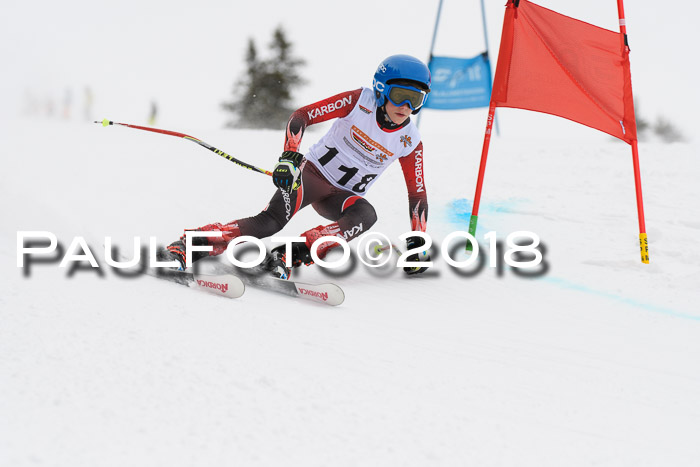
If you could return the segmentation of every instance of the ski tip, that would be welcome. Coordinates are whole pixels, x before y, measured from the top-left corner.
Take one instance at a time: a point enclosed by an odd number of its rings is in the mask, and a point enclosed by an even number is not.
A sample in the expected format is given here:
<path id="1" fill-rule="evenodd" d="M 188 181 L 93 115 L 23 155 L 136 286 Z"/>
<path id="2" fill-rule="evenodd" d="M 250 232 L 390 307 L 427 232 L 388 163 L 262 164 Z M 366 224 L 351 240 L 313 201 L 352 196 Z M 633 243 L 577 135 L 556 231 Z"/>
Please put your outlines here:
<path id="1" fill-rule="evenodd" d="M 338 286 L 333 285 L 337 288 L 337 298 L 334 302 L 330 304 L 333 306 L 337 306 L 341 305 L 344 301 L 345 299 L 345 295 L 343 290 Z"/>
<path id="2" fill-rule="evenodd" d="M 334 306 L 339 306 L 344 302 L 345 298 L 345 293 L 341 287 L 333 283 L 327 283 L 323 286 L 327 296 L 326 300 L 324 300 L 327 305 Z"/>

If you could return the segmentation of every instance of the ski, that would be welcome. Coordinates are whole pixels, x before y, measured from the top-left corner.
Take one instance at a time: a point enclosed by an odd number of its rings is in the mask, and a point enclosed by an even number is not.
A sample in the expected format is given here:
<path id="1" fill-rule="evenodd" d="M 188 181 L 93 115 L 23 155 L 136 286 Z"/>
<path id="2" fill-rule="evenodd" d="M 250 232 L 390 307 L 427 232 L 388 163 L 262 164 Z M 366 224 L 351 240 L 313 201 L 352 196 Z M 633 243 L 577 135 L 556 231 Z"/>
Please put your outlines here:
<path id="1" fill-rule="evenodd" d="M 246 285 L 262 290 L 266 290 L 331 306 L 337 306 L 343 303 L 345 298 L 344 292 L 338 285 L 330 283 L 315 284 L 275 278 L 265 274 L 253 274 L 239 271 L 205 274 L 161 268 L 154 273 L 148 273 L 155 277 L 181 284 L 195 287 L 214 294 L 234 298 L 240 297 L 244 293 Z"/>
<path id="2" fill-rule="evenodd" d="M 169 268 L 157 268 L 142 266 L 140 271 L 150 276 L 205 291 L 213 294 L 230 298 L 239 298 L 245 293 L 245 285 L 241 279 L 235 275 L 227 272 L 215 273 L 201 273 L 197 271 L 182 271 Z M 111 255 L 119 257 L 121 261 L 127 261 L 124 257 L 113 251 Z"/>
<path id="3" fill-rule="evenodd" d="M 242 272 L 237 269 L 236 274 L 245 284 L 258 289 L 271 291 L 302 299 L 333 306 L 337 306 L 343 303 L 345 296 L 344 292 L 338 285 L 330 283 L 325 283 L 315 284 L 282 279 L 270 276 L 266 274 L 261 274 L 254 270 L 251 272 Z"/>
<path id="4" fill-rule="evenodd" d="M 338 285 L 331 283 L 319 283 L 315 284 L 282 279 L 270 276 L 268 272 L 259 268 L 243 269 L 219 263 L 209 263 L 206 274 L 191 270 L 183 271 L 167 268 L 145 268 L 141 271 L 153 277 L 196 288 L 215 294 L 231 298 L 237 298 L 243 295 L 246 285 L 262 290 L 270 291 L 302 299 L 333 306 L 337 306 L 343 303 L 345 298 L 344 292 Z"/>
<path id="5" fill-rule="evenodd" d="M 345 298 L 344 292 L 338 285 L 331 283 L 309 283 L 277 278 L 269 274 L 269 272 L 257 267 L 245 269 L 236 267 L 232 265 L 226 265 L 219 263 L 214 266 L 213 271 L 217 273 L 232 274 L 241 279 L 246 286 L 250 286 L 257 289 L 270 291 L 293 297 L 333 306 L 337 306 L 343 303 Z"/>
<path id="6" fill-rule="evenodd" d="M 217 295 L 229 298 L 237 298 L 243 295 L 245 291 L 245 285 L 241 279 L 235 275 L 226 273 L 222 274 L 207 274 L 173 270 L 164 268 L 160 268 L 156 270 L 149 268 L 146 273 L 151 276 L 194 288 Z"/>

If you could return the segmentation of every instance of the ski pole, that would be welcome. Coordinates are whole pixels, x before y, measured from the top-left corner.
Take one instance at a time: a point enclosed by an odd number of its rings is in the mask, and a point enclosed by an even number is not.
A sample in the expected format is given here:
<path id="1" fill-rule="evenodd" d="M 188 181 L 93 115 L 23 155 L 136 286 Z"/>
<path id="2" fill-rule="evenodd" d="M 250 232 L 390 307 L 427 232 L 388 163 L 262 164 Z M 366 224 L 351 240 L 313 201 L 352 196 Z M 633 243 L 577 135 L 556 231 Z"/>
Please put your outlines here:
<path id="1" fill-rule="evenodd" d="M 131 128 L 179 137 L 192 141 L 204 147 L 226 159 L 238 165 L 256 172 L 272 176 L 272 172 L 257 167 L 237 159 L 199 139 L 182 133 L 166 130 L 116 122 L 111 121 L 107 119 L 103 119 L 102 121 L 96 121 L 93 123 L 98 123 L 105 127 L 112 125 L 119 125 Z"/>
<path id="2" fill-rule="evenodd" d="M 393 250 L 395 252 L 400 256 L 401 256 L 401 249 L 392 243 L 392 244 L 382 246 L 380 245 L 376 245 L 374 249 L 374 253 L 378 255 L 380 255 L 385 251 L 389 250 Z"/>

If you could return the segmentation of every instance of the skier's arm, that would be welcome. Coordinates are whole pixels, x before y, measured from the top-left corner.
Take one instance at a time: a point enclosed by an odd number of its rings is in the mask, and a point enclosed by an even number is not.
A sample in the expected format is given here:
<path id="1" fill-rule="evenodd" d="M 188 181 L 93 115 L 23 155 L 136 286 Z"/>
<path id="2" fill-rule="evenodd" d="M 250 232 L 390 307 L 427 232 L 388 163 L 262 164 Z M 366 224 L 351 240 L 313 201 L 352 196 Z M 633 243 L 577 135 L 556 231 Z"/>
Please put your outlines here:
<path id="1" fill-rule="evenodd" d="M 307 106 L 301 107 L 292 114 L 287 124 L 285 137 L 284 150 L 298 152 L 305 129 L 308 126 L 335 118 L 341 118 L 347 116 L 357 104 L 362 91 L 360 88 L 356 90 L 344 92 Z"/>
<path id="2" fill-rule="evenodd" d="M 412 231 L 418 231 L 425 232 L 427 227 L 428 208 L 427 195 L 424 178 L 423 161 L 423 145 L 421 141 L 408 156 L 400 158 L 408 193 L 409 209 Z"/>

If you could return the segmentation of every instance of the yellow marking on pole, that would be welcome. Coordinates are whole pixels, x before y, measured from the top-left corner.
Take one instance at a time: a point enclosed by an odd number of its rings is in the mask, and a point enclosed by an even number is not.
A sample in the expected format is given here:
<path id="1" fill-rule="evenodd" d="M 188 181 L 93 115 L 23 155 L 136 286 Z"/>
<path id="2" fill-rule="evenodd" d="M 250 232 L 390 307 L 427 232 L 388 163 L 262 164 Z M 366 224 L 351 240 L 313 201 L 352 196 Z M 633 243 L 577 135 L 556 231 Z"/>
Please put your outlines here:
<path id="1" fill-rule="evenodd" d="M 640 243 L 640 249 L 641 259 L 644 264 L 649 264 L 649 254 L 647 234 L 645 233 L 640 233 L 639 237 Z"/>

